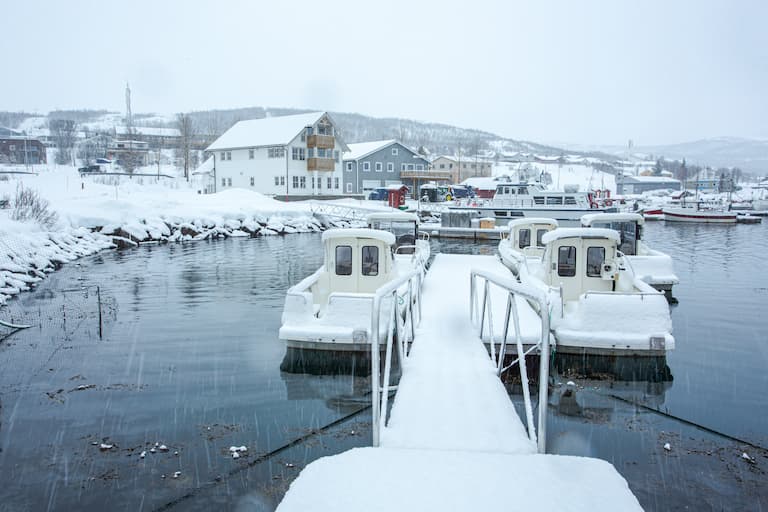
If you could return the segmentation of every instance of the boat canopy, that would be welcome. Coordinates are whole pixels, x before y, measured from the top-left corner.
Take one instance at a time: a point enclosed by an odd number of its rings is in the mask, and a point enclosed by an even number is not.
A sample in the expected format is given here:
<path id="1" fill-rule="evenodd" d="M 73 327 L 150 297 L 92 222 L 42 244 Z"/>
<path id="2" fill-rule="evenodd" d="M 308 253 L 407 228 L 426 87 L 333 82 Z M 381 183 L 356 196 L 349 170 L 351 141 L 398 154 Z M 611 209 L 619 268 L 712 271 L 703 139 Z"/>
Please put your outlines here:
<path id="1" fill-rule="evenodd" d="M 550 218 L 546 218 L 524 217 L 522 218 L 516 219 L 509 221 L 508 226 L 510 230 L 516 227 L 523 225 L 546 225 L 551 226 L 556 229 L 559 225 L 557 220 Z"/>
<path id="2" fill-rule="evenodd" d="M 325 231 L 322 236 L 323 242 L 338 238 L 366 238 L 379 240 L 389 245 L 393 245 L 395 242 L 395 237 L 392 233 L 380 230 L 370 229 L 365 228 L 351 229 L 336 228 Z"/>
<path id="3" fill-rule="evenodd" d="M 640 225 L 644 225 L 644 218 L 642 215 L 635 213 L 596 213 L 592 214 L 587 214 L 581 217 L 581 224 L 585 227 L 589 227 L 596 223 L 602 223 L 635 222 Z"/>
<path id="4" fill-rule="evenodd" d="M 567 238 L 598 239 L 605 239 L 614 240 L 617 244 L 621 242 L 619 233 L 611 229 L 597 228 L 558 228 L 545 234 L 542 239 L 543 244 L 548 244 L 556 240 Z"/>

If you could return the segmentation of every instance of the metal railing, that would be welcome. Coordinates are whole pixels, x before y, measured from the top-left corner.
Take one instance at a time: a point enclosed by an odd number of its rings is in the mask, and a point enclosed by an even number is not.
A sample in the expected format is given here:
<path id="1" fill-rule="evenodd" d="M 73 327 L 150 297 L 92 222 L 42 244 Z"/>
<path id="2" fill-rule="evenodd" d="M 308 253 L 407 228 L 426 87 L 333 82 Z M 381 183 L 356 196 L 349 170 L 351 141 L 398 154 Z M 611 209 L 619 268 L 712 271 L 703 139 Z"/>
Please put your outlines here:
<path id="1" fill-rule="evenodd" d="M 528 435 L 530 440 L 537 444 L 538 453 L 546 453 L 546 420 L 548 397 L 550 342 L 549 305 L 545 294 L 525 287 L 513 279 L 482 270 L 473 269 L 471 273 L 470 302 L 470 319 L 478 330 L 481 341 L 487 328 L 490 342 L 490 355 L 499 376 L 516 364 L 519 368 L 523 391 Z M 537 304 L 541 321 L 541 336 L 536 344 L 524 352 L 517 301 L 518 297 Z M 532 405 L 525 357 L 538 349 L 540 355 L 537 429 L 534 428 Z M 506 296 L 505 316 L 497 354 L 493 317 L 492 298 L 492 286 L 499 287 Z M 504 362 L 506 354 L 507 339 L 510 333 L 510 318 L 513 322 L 514 334 L 517 351 L 517 358 L 505 367 Z M 479 296 L 478 291 L 482 284 L 482 306 L 478 305 Z"/>
<path id="2" fill-rule="evenodd" d="M 380 288 L 375 292 L 372 305 L 371 324 L 371 345 L 372 421 L 373 446 L 380 446 L 380 433 L 386 425 L 389 393 L 398 387 L 390 383 L 393 353 L 393 346 L 397 346 L 397 352 L 402 371 L 409 354 L 409 347 L 415 337 L 415 330 L 422 318 L 421 303 L 421 288 L 423 276 L 421 268 L 415 268 L 406 275 Z M 384 373 L 381 375 L 380 342 L 386 343 Z M 383 312 L 386 325 L 383 340 L 380 339 L 382 334 L 380 329 Z"/>

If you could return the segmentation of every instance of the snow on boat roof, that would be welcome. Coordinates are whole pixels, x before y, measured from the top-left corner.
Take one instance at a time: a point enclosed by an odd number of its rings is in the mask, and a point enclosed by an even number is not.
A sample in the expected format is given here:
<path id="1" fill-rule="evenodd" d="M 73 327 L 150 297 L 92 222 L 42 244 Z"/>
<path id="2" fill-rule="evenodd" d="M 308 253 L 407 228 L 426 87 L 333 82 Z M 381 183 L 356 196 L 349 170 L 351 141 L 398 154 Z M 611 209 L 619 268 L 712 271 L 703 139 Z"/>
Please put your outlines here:
<path id="1" fill-rule="evenodd" d="M 366 222 L 369 224 L 376 221 L 411 222 L 418 222 L 418 217 L 414 214 L 401 211 L 394 211 L 390 212 L 380 212 L 369 214 L 366 218 Z"/>
<path id="2" fill-rule="evenodd" d="M 587 214 L 581 217 L 581 222 L 582 226 L 589 227 L 594 223 L 603 222 L 636 222 L 639 224 L 644 224 L 644 219 L 642 215 L 635 213 L 597 213 L 593 214 Z"/>
<path id="3" fill-rule="evenodd" d="M 557 220 L 549 218 L 539 218 L 523 217 L 525 218 L 516 219 L 509 221 L 508 226 L 509 229 L 522 225 L 542 224 L 549 225 L 556 227 L 559 225 Z"/>
<path id="4" fill-rule="evenodd" d="M 395 237 L 392 233 L 385 231 L 365 228 L 349 229 L 338 228 L 336 229 L 329 229 L 323 233 L 322 238 L 323 242 L 333 239 L 340 238 L 369 238 L 379 240 L 389 245 L 395 244 Z"/>
<path id="5" fill-rule="evenodd" d="M 606 239 L 610 239 L 620 243 L 620 237 L 619 233 L 611 229 L 599 228 L 558 228 L 543 235 L 542 242 L 546 244 L 559 239 L 570 238 L 590 238 L 594 239 L 599 238 Z"/>

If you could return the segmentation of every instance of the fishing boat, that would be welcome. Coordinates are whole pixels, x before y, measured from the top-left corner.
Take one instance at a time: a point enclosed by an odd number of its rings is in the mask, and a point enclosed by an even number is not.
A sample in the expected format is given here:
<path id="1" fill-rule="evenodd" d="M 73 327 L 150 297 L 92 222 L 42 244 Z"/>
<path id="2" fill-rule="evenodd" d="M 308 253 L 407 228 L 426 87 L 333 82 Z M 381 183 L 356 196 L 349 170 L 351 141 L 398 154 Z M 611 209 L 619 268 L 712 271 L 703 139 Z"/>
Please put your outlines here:
<path id="1" fill-rule="evenodd" d="M 636 356 L 663 356 L 675 346 L 668 303 L 663 293 L 655 289 L 636 275 L 619 250 L 620 236 L 615 230 L 600 228 L 558 228 L 543 234 L 544 252 L 539 260 L 528 259 L 519 269 L 518 279 L 522 284 L 544 292 L 549 296 L 550 311 L 538 313 L 550 315 L 551 328 L 556 339 L 558 352 L 574 354 Z"/>
<path id="2" fill-rule="evenodd" d="M 672 258 L 665 253 L 651 248 L 642 240 L 642 234 L 645 221 L 644 216 L 636 213 L 601 213 L 584 215 L 581 219 L 582 227 L 590 227 L 611 229 L 617 232 L 620 237 L 618 249 L 623 255 L 624 260 L 634 273 L 634 275 L 647 283 L 657 290 L 664 292 L 669 300 L 671 297 L 672 287 L 680 282 L 674 271 Z"/>
<path id="3" fill-rule="evenodd" d="M 734 224 L 737 222 L 737 213 L 732 211 L 727 211 L 720 209 L 704 209 L 689 207 L 664 207 L 662 210 L 665 221 L 676 222 Z"/>
<path id="4" fill-rule="evenodd" d="M 525 218 L 508 221 L 508 236 L 500 241 L 498 248 L 499 256 L 503 264 L 509 268 L 517 276 L 521 265 L 526 265 L 527 259 L 540 260 L 544 252 L 543 235 L 552 230 L 558 228 L 558 223 L 555 219 L 543 218 Z"/>
<path id="5" fill-rule="evenodd" d="M 394 253 L 395 259 L 403 262 L 402 268 L 408 269 L 412 267 L 411 261 L 414 257 L 425 273 L 431 255 L 430 238 L 428 233 L 419 230 L 419 219 L 417 215 L 395 210 L 379 212 L 368 215 L 366 221 L 368 228 L 390 232 L 395 236 Z"/>
<path id="6" fill-rule="evenodd" d="M 583 214 L 601 212 L 613 212 L 617 211 L 610 198 L 603 201 L 604 206 L 599 205 L 596 198 L 591 192 L 565 191 L 548 190 L 539 183 L 512 183 L 506 182 L 497 184 L 495 193 L 493 198 L 488 200 L 472 200 L 460 206 L 449 207 L 450 210 L 468 210 L 478 212 L 480 217 L 489 217 L 495 219 L 497 225 L 503 225 L 512 219 L 524 217 L 543 217 L 552 218 L 559 221 L 578 221 Z"/>
<path id="7" fill-rule="evenodd" d="M 359 229 L 329 229 L 322 234 L 324 263 L 317 271 L 289 289 L 286 294 L 279 337 L 286 342 L 287 349 L 280 370 L 297 373 L 342 373 L 365 374 L 370 373 L 371 347 L 371 313 L 375 292 L 380 288 L 411 275 L 398 294 L 398 305 L 409 302 L 420 286 L 421 272 L 423 265 L 418 246 L 410 245 L 414 250 L 409 254 L 396 257 L 396 236 L 388 231 L 363 228 Z M 382 309 L 391 311 L 393 298 L 384 298 Z M 383 338 L 385 330 L 377 334 Z"/>

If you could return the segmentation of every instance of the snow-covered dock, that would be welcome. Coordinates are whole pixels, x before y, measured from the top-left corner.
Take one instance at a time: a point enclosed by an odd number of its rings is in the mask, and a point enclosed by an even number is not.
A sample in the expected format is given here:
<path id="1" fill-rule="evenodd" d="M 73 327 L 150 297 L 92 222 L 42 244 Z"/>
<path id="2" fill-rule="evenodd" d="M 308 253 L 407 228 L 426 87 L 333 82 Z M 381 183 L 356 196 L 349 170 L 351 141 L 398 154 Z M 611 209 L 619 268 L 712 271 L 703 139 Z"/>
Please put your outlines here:
<path id="1" fill-rule="evenodd" d="M 488 272 L 498 272 L 503 282 L 506 271 L 494 256 L 437 255 L 423 285 L 423 315 L 409 356 L 403 364 L 402 373 L 388 425 L 380 433 L 380 446 L 352 450 L 336 456 L 323 458 L 309 465 L 293 483 L 278 510 L 283 511 L 326 510 L 342 511 L 377 510 L 488 510 L 499 508 L 507 510 L 642 510 L 626 482 L 609 463 L 597 459 L 539 454 L 535 443 L 527 433 L 497 374 L 497 369 L 472 324 L 469 313 L 470 277 L 473 267 Z M 493 307 L 494 327 L 499 317 L 496 306 L 505 304 L 499 299 Z"/>

